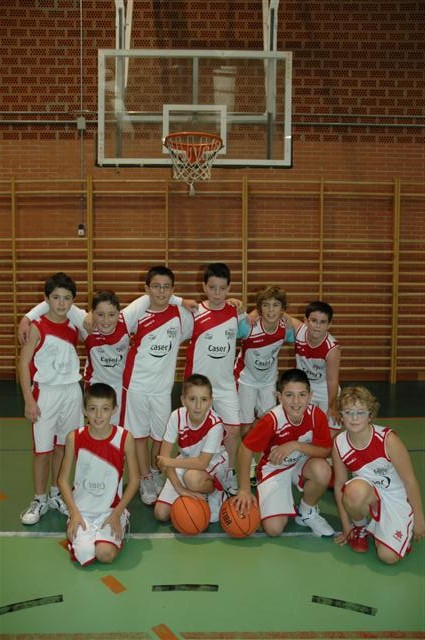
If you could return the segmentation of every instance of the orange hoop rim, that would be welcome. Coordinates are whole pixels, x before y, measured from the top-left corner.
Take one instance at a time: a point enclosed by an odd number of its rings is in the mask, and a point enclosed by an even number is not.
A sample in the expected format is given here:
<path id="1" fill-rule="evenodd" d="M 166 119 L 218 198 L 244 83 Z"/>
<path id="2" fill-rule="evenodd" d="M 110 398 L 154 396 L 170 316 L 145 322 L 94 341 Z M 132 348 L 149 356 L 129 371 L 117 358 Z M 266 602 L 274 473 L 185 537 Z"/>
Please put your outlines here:
<path id="1" fill-rule="evenodd" d="M 184 131 L 180 132 L 169 133 L 164 139 L 163 145 L 168 148 L 175 149 L 175 144 L 180 145 L 180 148 L 199 147 L 206 147 L 219 145 L 220 149 L 223 145 L 222 139 L 219 135 L 201 131 Z M 196 142 L 192 141 L 188 142 L 181 139 L 189 136 L 195 137 L 198 136 L 207 140 Z"/>

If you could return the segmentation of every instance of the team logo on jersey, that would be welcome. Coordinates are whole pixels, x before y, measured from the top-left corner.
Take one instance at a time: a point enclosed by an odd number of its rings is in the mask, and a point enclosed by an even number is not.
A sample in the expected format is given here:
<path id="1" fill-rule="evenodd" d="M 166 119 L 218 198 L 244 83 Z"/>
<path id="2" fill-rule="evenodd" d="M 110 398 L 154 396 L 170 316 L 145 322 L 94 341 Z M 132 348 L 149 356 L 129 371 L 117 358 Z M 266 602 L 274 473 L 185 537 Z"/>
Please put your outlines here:
<path id="1" fill-rule="evenodd" d="M 167 334 L 170 339 L 176 339 L 178 332 L 176 327 L 171 327 L 167 329 Z"/>
<path id="2" fill-rule="evenodd" d="M 62 375 L 67 373 L 72 370 L 72 366 L 71 368 L 69 361 L 58 361 L 54 360 L 52 364 L 52 368 L 57 372 Z"/>
<path id="3" fill-rule="evenodd" d="M 208 356 L 214 359 L 221 359 L 225 357 L 230 352 L 231 348 L 230 342 L 225 345 L 209 345 L 208 348 Z"/>
<path id="4" fill-rule="evenodd" d="M 254 361 L 254 365 L 257 370 L 261 370 L 262 371 L 270 369 L 274 361 L 274 357 L 269 357 L 268 359 L 264 360 L 257 358 Z"/>
<path id="5" fill-rule="evenodd" d="M 119 355 L 115 357 L 106 357 L 102 356 L 100 359 L 101 364 L 106 368 L 113 368 L 118 365 L 122 360 L 123 359 L 122 355 Z"/>
<path id="6" fill-rule="evenodd" d="M 206 332 L 204 335 L 204 339 L 208 340 L 212 340 L 213 338 L 213 334 L 210 332 Z"/>
<path id="7" fill-rule="evenodd" d="M 403 537 L 403 533 L 399 530 L 398 530 L 393 533 L 393 536 L 396 540 L 401 541 Z"/>
<path id="8" fill-rule="evenodd" d="M 229 328 L 225 330 L 225 335 L 228 340 L 231 340 L 236 338 L 236 333 L 235 329 L 231 328 Z"/>
<path id="9" fill-rule="evenodd" d="M 101 496 L 104 494 L 105 490 L 105 483 L 101 481 L 97 482 L 88 480 L 89 479 L 84 479 L 82 484 L 85 490 L 92 495 L 97 496 Z"/>
<path id="10" fill-rule="evenodd" d="M 158 358 L 162 358 L 166 356 L 172 349 L 172 343 L 171 341 L 167 344 L 154 344 L 150 347 L 149 352 L 149 354 L 153 357 Z"/>

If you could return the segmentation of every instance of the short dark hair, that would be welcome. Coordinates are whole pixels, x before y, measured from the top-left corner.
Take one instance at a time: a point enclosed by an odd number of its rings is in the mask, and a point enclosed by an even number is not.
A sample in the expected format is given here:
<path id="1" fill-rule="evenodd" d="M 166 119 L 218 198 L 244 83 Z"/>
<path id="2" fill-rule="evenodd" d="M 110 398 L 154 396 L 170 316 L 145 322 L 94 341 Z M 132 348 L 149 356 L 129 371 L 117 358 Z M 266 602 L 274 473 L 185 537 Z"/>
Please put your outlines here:
<path id="1" fill-rule="evenodd" d="M 189 388 L 192 386 L 199 386 L 197 387 L 203 386 L 208 387 L 211 397 L 212 395 L 212 385 L 208 377 L 201 374 L 194 373 L 183 381 L 182 388 L 182 396 L 185 396 L 188 392 Z"/>
<path id="2" fill-rule="evenodd" d="M 117 308 L 118 312 L 120 309 L 120 302 L 118 297 L 116 293 L 111 290 L 107 289 L 105 290 L 97 291 L 93 294 L 92 307 L 94 311 L 101 302 L 108 302 Z"/>
<path id="3" fill-rule="evenodd" d="M 73 279 L 63 272 L 58 272 L 46 279 L 44 287 L 44 291 L 46 298 L 52 293 L 54 289 L 58 288 L 62 288 L 68 290 L 72 293 L 73 298 L 75 298 L 77 290 L 76 284 Z"/>
<path id="4" fill-rule="evenodd" d="M 154 276 L 159 275 L 164 276 L 168 276 L 171 280 L 173 287 L 175 278 L 174 274 L 171 269 L 163 265 L 158 265 L 150 268 L 146 275 L 145 283 L 148 287 Z"/>
<path id="5" fill-rule="evenodd" d="M 258 293 L 256 297 L 256 306 L 257 310 L 261 315 L 261 306 L 264 301 L 272 299 L 276 299 L 281 305 L 283 310 L 285 310 L 287 306 L 287 300 L 285 291 L 281 289 L 277 286 L 269 286 L 263 290 Z"/>
<path id="6" fill-rule="evenodd" d="M 310 383 L 308 377 L 306 373 L 300 369 L 293 368 L 282 372 L 279 372 L 276 384 L 276 389 L 278 393 L 281 393 L 284 388 L 287 384 L 291 382 L 295 382 L 304 383 L 309 392 L 311 388 Z"/>
<path id="7" fill-rule="evenodd" d="M 222 278 L 227 280 L 227 284 L 230 284 L 231 276 L 230 269 L 225 263 L 221 263 L 217 262 L 218 263 L 211 263 L 205 268 L 204 273 L 203 280 L 206 285 L 210 277 L 215 277 Z"/>
<path id="8" fill-rule="evenodd" d="M 309 303 L 306 308 L 304 314 L 307 319 L 312 312 L 320 312 L 326 314 L 330 323 L 333 317 L 333 309 L 331 305 L 326 302 L 320 300 L 316 300 Z"/>
<path id="9" fill-rule="evenodd" d="M 84 392 L 84 408 L 86 408 L 90 398 L 102 399 L 106 399 L 111 400 L 114 408 L 117 407 L 117 397 L 114 388 L 107 384 L 103 383 L 94 383 L 86 388 Z"/>

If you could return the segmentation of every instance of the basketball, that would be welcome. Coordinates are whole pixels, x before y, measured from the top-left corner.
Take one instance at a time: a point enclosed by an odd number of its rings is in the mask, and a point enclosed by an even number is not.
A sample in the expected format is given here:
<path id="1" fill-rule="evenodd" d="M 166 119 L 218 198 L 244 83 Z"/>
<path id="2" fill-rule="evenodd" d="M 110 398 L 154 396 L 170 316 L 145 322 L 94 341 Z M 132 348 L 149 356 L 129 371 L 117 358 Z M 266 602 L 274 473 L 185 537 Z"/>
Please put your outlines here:
<path id="1" fill-rule="evenodd" d="M 223 504 L 220 513 L 220 524 L 224 531 L 230 536 L 236 538 L 241 538 L 250 536 L 258 527 L 260 523 L 260 514 L 258 506 L 256 503 L 252 503 L 249 511 L 243 518 L 238 512 L 234 503 L 230 497 Z"/>
<path id="2" fill-rule="evenodd" d="M 171 512 L 171 521 L 175 529 L 184 535 L 197 535 L 205 530 L 208 526 L 211 514 L 209 505 L 205 500 L 196 498 L 189 496 L 179 496 L 172 505 Z"/>

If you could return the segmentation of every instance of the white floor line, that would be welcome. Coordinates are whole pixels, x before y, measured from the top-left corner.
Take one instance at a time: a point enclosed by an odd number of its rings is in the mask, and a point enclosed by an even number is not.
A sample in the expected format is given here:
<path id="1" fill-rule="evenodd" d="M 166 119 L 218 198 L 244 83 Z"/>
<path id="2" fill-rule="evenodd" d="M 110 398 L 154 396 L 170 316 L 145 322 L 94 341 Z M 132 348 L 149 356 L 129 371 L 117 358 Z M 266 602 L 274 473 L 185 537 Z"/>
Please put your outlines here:
<path id="1" fill-rule="evenodd" d="M 0 533 L 0 538 L 9 538 L 13 537 L 24 538 L 65 538 L 65 532 L 54 532 L 24 531 L 4 531 Z M 181 534 L 167 533 L 130 533 L 127 538 L 134 539 L 178 539 L 180 538 L 187 539 L 192 536 L 185 536 Z M 215 533 L 204 533 L 192 537 L 210 539 L 225 538 L 229 539 L 229 536 L 223 532 L 219 532 Z M 305 531 L 307 532 L 288 532 L 282 533 L 280 537 L 302 537 L 309 536 L 313 537 L 313 533 Z M 264 532 L 259 532 L 248 536 L 252 538 L 267 538 L 268 536 Z M 336 532 L 337 534 L 341 532 Z"/>

